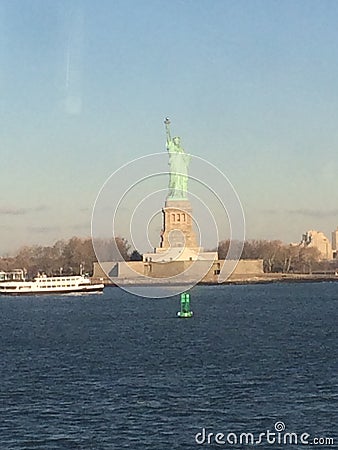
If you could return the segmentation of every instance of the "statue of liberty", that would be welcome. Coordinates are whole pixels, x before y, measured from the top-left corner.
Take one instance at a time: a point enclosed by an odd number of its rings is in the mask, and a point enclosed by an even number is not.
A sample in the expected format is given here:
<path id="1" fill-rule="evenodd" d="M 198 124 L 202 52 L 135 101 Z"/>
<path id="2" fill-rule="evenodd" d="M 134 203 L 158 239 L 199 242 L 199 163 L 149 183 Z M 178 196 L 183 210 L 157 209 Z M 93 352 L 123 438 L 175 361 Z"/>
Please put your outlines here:
<path id="1" fill-rule="evenodd" d="M 166 138 L 167 150 L 169 154 L 169 165 L 170 169 L 169 188 L 169 193 L 167 199 L 180 200 L 187 200 L 188 178 L 188 168 L 191 156 L 185 152 L 180 143 L 180 138 L 178 137 L 171 138 L 169 124 L 170 126 L 170 121 L 167 117 L 164 122 L 166 127 Z"/>

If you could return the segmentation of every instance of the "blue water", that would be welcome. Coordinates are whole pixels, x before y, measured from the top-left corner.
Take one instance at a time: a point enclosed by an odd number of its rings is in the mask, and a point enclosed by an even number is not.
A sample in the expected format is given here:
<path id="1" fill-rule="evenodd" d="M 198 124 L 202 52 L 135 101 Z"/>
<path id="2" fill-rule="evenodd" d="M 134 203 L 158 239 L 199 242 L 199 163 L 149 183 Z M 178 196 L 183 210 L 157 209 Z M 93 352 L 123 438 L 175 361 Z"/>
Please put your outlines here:
<path id="1" fill-rule="evenodd" d="M 103 295 L 0 298 L 1 322 L 1 363 L 0 382 L 1 396 L 0 450 L 21 449 L 141 449 L 254 448 L 249 446 L 197 444 L 194 436 L 205 428 L 208 433 L 260 433 L 274 429 L 275 422 L 283 421 L 288 432 L 309 433 L 313 437 L 334 437 L 336 446 L 320 446 L 320 448 L 337 448 L 338 398 L 337 325 L 338 283 L 319 283 L 205 287 L 197 287 L 192 290 L 192 305 L 195 315 L 192 319 L 177 319 L 178 298 L 160 299 L 145 299 L 133 296 L 117 288 L 106 288 Z M 314 446 L 261 445 L 260 448 L 319 448 Z"/>

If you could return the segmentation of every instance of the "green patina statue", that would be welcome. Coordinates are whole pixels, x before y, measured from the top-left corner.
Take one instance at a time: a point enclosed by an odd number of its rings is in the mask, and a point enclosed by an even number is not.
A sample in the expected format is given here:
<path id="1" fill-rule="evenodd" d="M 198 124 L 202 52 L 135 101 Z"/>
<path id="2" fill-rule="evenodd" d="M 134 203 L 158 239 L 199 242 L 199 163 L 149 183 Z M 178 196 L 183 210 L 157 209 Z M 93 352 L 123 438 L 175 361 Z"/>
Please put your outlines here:
<path id="1" fill-rule="evenodd" d="M 173 199 L 178 200 L 183 199 L 187 199 L 188 181 L 188 168 L 190 160 L 190 155 L 185 152 L 180 143 L 180 138 L 178 137 L 171 138 L 169 124 L 170 126 L 170 121 L 167 117 L 164 122 L 166 127 L 166 134 L 167 138 L 166 142 L 169 155 L 170 178 L 169 179 L 169 193 L 167 199 Z"/>

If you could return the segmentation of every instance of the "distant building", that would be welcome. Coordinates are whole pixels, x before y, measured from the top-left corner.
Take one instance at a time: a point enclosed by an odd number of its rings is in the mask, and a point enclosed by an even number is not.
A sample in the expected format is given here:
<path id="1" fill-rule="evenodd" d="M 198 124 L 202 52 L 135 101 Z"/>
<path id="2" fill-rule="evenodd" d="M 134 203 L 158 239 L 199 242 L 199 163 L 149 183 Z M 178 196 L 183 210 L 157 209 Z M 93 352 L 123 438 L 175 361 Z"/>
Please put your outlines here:
<path id="1" fill-rule="evenodd" d="M 337 258 L 338 244 L 338 226 L 336 230 L 332 232 L 332 243 L 333 257 L 336 258 Z"/>
<path id="2" fill-rule="evenodd" d="M 331 244 L 328 238 L 324 234 L 324 233 L 320 231 L 310 230 L 303 234 L 301 244 L 307 247 L 312 247 L 317 248 L 320 253 L 320 258 L 323 260 L 329 260 L 333 259 L 333 252 Z"/>

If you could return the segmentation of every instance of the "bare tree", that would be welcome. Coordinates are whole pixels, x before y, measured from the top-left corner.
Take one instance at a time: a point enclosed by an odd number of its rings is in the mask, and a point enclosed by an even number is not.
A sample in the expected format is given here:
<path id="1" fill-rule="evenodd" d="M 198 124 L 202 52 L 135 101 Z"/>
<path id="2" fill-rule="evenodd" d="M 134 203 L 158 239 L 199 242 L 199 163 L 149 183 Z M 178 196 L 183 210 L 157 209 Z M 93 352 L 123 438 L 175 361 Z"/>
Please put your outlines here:
<path id="1" fill-rule="evenodd" d="M 18 268 L 26 269 L 28 277 L 36 276 L 37 273 L 42 272 L 48 275 L 63 274 L 67 275 L 78 274 L 81 268 L 88 273 L 92 273 L 93 264 L 97 259 L 91 238 L 85 238 L 73 237 L 67 241 L 63 240 L 58 241 L 52 246 L 26 246 L 21 248 L 15 257 L 11 258 L 0 258 L 0 270 L 12 270 Z M 127 240 L 121 237 L 117 237 L 109 240 L 103 240 L 97 243 L 100 251 L 98 252 L 101 259 L 104 252 L 107 257 L 106 261 L 118 261 L 129 260 L 129 252 L 130 246 Z"/>

